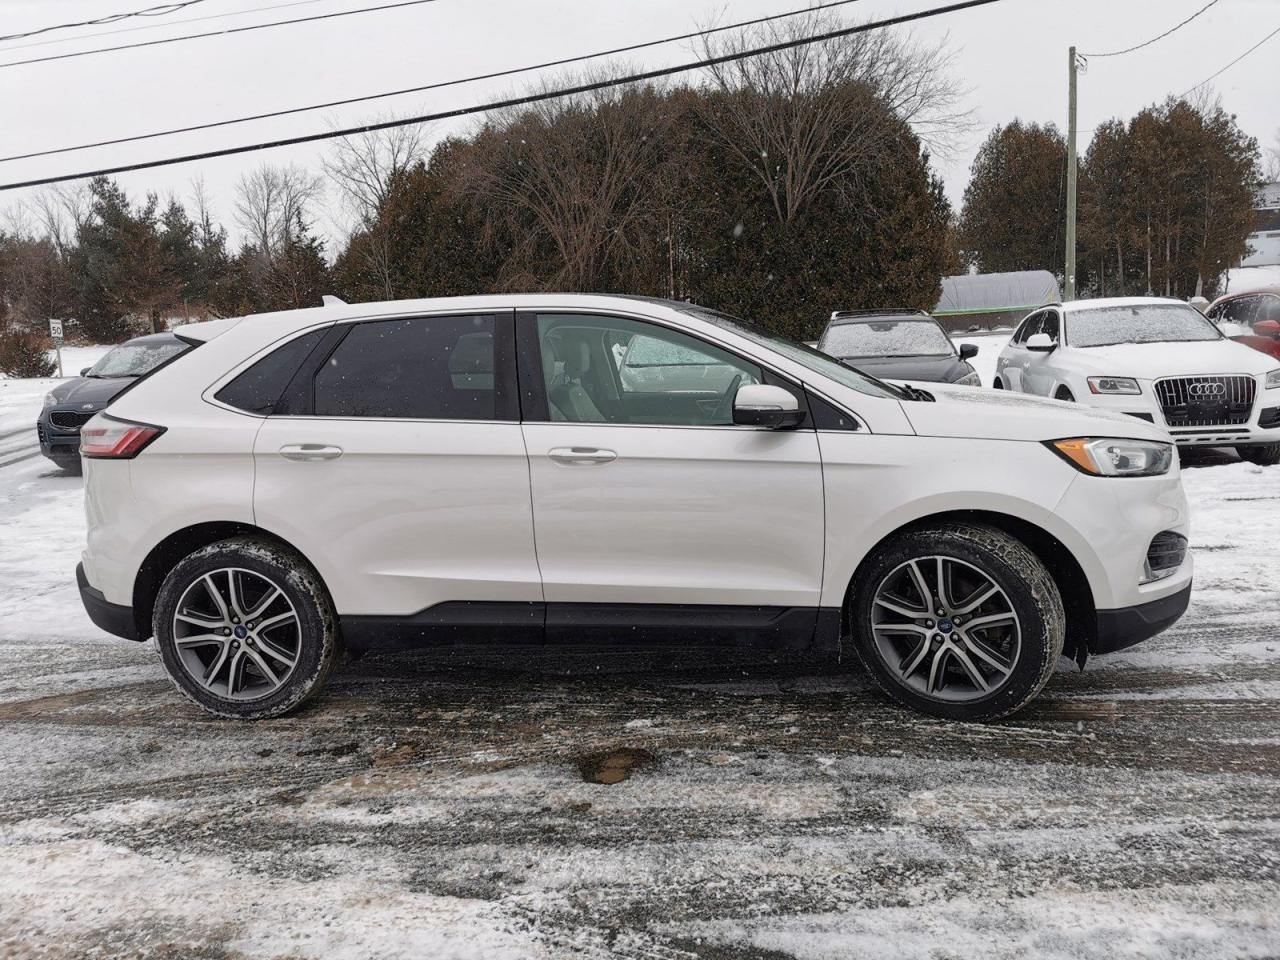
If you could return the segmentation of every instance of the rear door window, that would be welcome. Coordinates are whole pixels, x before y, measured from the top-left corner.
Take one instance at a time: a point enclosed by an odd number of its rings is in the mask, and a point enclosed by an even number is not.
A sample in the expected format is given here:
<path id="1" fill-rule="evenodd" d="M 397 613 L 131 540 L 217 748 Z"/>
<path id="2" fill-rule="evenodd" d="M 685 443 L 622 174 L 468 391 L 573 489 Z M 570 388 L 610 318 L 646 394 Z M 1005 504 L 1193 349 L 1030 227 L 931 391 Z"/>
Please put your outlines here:
<path id="1" fill-rule="evenodd" d="M 474 420 L 507 419 L 498 415 L 500 404 L 495 373 L 495 315 L 462 315 L 421 317 L 363 322 L 354 325 L 316 374 L 314 384 L 314 415 L 333 417 Z"/>

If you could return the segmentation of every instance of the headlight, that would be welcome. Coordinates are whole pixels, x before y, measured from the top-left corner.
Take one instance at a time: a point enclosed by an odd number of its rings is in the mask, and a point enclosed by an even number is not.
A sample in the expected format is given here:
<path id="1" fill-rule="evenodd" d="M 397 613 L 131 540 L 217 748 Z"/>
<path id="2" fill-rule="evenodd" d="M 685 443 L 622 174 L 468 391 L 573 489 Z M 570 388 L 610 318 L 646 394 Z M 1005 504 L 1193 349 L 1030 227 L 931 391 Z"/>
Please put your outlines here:
<path id="1" fill-rule="evenodd" d="M 45 393 L 43 404 L 45 408 L 52 406 L 58 402 L 56 397 L 53 392 Z"/>
<path id="2" fill-rule="evenodd" d="M 1049 442 L 1048 446 L 1083 472 L 1094 476 L 1125 477 L 1159 476 L 1169 472 L 1173 459 L 1173 445 L 1161 442 L 1110 438 L 1074 438 Z"/>
<path id="3" fill-rule="evenodd" d="M 1093 394 L 1130 395 L 1141 395 L 1141 388 L 1135 379 L 1122 377 L 1088 377 L 1088 385 Z"/>
<path id="4" fill-rule="evenodd" d="M 1280 369 L 1276 369 L 1266 374 L 1265 386 L 1267 389 L 1276 388 L 1280 388 Z"/>
<path id="5" fill-rule="evenodd" d="M 981 378 L 977 372 L 972 372 L 953 382 L 957 385 L 970 386 L 981 386 Z"/>

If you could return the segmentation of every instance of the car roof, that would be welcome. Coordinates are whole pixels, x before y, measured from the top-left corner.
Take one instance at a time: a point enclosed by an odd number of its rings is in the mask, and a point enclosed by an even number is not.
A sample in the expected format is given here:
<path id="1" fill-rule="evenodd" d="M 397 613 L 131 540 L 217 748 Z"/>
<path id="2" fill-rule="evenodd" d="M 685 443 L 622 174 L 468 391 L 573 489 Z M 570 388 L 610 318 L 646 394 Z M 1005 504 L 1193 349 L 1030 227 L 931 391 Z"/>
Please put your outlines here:
<path id="1" fill-rule="evenodd" d="M 1239 298 L 1248 296 L 1261 295 L 1280 295 L 1280 285 L 1265 285 L 1265 286 L 1227 293 L 1220 296 L 1213 301 L 1213 305 Z"/>
<path id="2" fill-rule="evenodd" d="M 1187 307 L 1191 306 L 1184 301 L 1175 298 L 1153 297 L 1114 297 L 1106 298 L 1079 299 L 1062 303 L 1045 304 L 1046 307 L 1055 307 L 1060 309 L 1065 313 L 1069 313 L 1092 309 L 1142 306 L 1147 305 L 1177 305 Z"/>
<path id="3" fill-rule="evenodd" d="M 694 303 L 640 295 L 565 293 L 510 293 L 350 303 L 326 296 L 323 306 L 209 320 L 180 326 L 171 331 L 183 342 L 207 342 L 227 333 L 247 320 L 255 327 L 279 336 L 311 326 L 335 322 L 400 317 L 417 313 L 436 313 L 452 311 L 472 313 L 496 310 L 620 310 L 631 304 L 643 303 L 672 312 L 713 314 L 717 311 Z"/>
<path id="4" fill-rule="evenodd" d="M 130 345 L 169 344 L 182 341 L 174 333 L 168 332 L 160 332 L 131 338 L 123 343 Z"/>
<path id="5" fill-rule="evenodd" d="M 893 308 L 878 310 L 836 311 L 829 320 L 829 325 L 839 325 L 874 322 L 892 319 L 907 320 L 927 320 L 936 322 L 932 316 L 925 311 L 912 309 L 900 309 Z"/>

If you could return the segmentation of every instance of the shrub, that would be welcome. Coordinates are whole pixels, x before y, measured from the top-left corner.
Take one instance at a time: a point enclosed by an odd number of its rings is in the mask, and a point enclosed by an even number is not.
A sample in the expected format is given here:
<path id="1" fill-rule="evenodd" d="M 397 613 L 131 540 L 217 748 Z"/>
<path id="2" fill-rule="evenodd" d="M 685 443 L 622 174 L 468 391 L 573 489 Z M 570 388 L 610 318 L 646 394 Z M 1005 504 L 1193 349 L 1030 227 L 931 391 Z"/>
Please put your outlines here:
<path id="1" fill-rule="evenodd" d="M 0 372 L 12 378 L 32 378 L 52 376 L 57 366 L 49 356 L 51 344 L 47 338 L 33 333 L 14 331 L 0 333 Z"/>

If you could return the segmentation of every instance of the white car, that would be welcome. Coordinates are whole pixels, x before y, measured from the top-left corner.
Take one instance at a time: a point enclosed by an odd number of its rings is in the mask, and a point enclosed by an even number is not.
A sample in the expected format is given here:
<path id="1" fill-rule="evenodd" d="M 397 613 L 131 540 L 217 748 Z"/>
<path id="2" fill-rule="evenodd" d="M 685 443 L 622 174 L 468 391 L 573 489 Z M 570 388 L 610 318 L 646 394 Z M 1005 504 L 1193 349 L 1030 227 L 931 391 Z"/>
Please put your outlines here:
<path id="1" fill-rule="evenodd" d="M 1274 358 L 1224 337 L 1217 327 L 1192 307 L 1178 300 L 1151 298 L 1111 298 L 1048 305 L 1026 316 L 998 358 L 993 387 L 1080 403 L 1142 419 L 1167 429 L 1179 446 L 1232 446 L 1248 461 L 1269 465 L 1280 463 L 1280 368 Z"/>
<path id="2" fill-rule="evenodd" d="M 340 649 L 369 650 L 464 643 L 512 646 L 597 642 L 607 650 L 670 642 L 747 645 L 777 655 L 858 656 L 892 698 L 943 718 L 988 720 L 1015 712 L 1043 686 L 1063 652 L 1080 661 L 1148 638 L 1174 622 L 1186 608 L 1191 585 L 1186 506 L 1173 447 L 1161 429 L 1134 419 L 968 387 L 899 388 L 873 380 L 814 350 L 699 306 L 634 298 L 577 295 L 507 295 L 320 308 L 190 325 L 176 332 L 196 347 L 134 386 L 82 429 L 89 540 L 77 575 L 86 609 L 101 628 L 136 641 L 155 635 L 163 664 L 179 690 L 212 714 L 249 719 L 283 714 L 320 690 Z M 702 390 L 685 374 L 693 366 L 735 371 Z M 646 357 L 643 383 L 623 375 L 624 358 Z M 680 369 L 657 369 L 664 355 Z"/>

